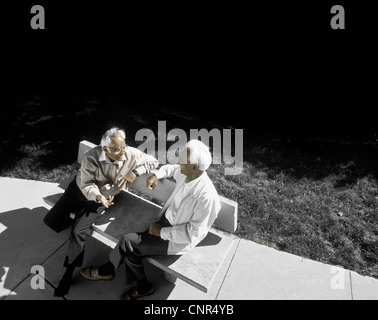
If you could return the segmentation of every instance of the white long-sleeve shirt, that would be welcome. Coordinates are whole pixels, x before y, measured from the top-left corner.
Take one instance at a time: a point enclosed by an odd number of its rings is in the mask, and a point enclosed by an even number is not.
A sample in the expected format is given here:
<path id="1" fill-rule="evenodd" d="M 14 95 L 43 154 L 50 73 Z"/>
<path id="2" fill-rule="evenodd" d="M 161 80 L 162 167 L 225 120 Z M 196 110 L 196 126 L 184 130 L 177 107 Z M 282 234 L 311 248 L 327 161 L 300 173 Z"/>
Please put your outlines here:
<path id="1" fill-rule="evenodd" d="M 165 213 L 166 218 L 173 227 L 163 227 L 161 230 L 161 238 L 169 241 L 168 252 L 169 255 L 180 255 L 189 251 L 205 238 L 210 228 L 214 222 L 221 208 L 221 206 L 218 194 L 212 182 L 205 171 L 198 179 L 187 182 L 186 176 L 180 173 L 180 165 L 166 165 L 153 172 L 158 179 L 172 177 L 176 180 L 176 187 L 170 197 L 161 211 L 161 215 Z"/>

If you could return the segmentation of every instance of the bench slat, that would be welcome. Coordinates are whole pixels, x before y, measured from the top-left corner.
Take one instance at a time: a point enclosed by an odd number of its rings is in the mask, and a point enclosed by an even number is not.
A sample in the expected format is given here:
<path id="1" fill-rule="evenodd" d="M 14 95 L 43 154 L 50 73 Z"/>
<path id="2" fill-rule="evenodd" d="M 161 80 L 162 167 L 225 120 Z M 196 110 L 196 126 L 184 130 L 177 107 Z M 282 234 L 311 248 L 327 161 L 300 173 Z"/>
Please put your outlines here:
<path id="1" fill-rule="evenodd" d="M 91 149 L 95 147 L 96 145 L 88 141 L 84 140 L 80 142 L 79 146 L 77 162 L 80 164 L 81 164 L 84 157 L 84 153 Z"/>

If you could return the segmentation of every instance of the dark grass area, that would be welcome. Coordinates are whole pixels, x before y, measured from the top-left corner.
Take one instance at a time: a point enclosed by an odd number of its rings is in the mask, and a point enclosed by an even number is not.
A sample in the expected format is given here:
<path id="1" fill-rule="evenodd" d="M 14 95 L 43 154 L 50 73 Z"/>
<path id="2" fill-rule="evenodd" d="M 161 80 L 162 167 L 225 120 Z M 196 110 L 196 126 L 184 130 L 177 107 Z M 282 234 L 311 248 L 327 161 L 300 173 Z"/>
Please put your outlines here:
<path id="1" fill-rule="evenodd" d="M 9 96 L 1 113 L 0 176 L 61 182 L 79 167 L 76 163 L 78 143 L 84 139 L 98 144 L 102 134 L 111 126 L 116 125 L 125 129 L 129 146 L 137 146 L 141 143 L 134 141 L 136 132 L 143 128 L 150 128 L 157 138 L 158 120 L 166 121 L 168 133 L 171 129 L 181 128 L 188 134 L 190 129 L 244 129 L 243 174 L 233 176 L 224 174 L 225 164 L 215 165 L 209 170 L 209 174 L 220 194 L 239 203 L 239 221 L 237 235 L 274 248 L 326 263 L 342 266 L 362 274 L 378 278 L 378 136 L 374 127 L 366 127 L 361 131 L 349 125 L 354 117 L 344 118 L 344 125 L 327 125 L 313 121 L 305 125 L 301 122 L 295 127 L 295 121 L 279 110 L 276 117 L 267 117 L 269 112 L 255 111 L 252 116 L 246 111 L 251 104 L 249 100 L 180 98 L 174 99 L 127 99 L 121 95 L 66 94 L 30 94 Z M 289 123 L 291 127 L 284 126 L 277 123 Z M 168 141 L 167 148 L 174 143 Z"/>

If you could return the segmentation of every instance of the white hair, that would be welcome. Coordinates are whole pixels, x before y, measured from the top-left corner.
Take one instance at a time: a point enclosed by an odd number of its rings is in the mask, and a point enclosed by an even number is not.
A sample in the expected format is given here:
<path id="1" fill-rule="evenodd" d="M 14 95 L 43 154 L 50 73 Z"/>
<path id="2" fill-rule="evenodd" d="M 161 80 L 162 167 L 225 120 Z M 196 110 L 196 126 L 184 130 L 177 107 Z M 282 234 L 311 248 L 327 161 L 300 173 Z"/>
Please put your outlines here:
<path id="1" fill-rule="evenodd" d="M 113 138 L 119 135 L 120 136 L 124 139 L 126 139 L 125 131 L 117 127 L 113 127 L 107 131 L 106 132 L 102 137 L 101 142 L 101 146 L 104 147 L 104 146 L 108 147 L 110 145 Z"/>
<path id="2" fill-rule="evenodd" d="M 190 164 L 198 164 L 199 168 L 199 170 L 204 171 L 206 171 L 209 167 L 212 161 L 212 157 L 208 146 L 207 146 L 202 142 L 198 140 L 194 139 L 188 142 L 185 146 L 184 150 L 188 149 L 189 153 L 189 159 L 188 159 Z"/>

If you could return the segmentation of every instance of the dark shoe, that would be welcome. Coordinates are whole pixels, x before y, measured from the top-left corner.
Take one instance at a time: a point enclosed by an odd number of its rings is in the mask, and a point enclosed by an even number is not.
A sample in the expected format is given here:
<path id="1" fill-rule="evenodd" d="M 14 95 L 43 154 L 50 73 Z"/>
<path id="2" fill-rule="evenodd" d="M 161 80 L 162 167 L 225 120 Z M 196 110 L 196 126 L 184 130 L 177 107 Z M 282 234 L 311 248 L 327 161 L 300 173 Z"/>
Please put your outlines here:
<path id="1" fill-rule="evenodd" d="M 137 286 L 134 287 L 130 289 L 121 296 L 121 300 L 133 300 L 137 299 L 141 297 L 150 295 L 154 293 L 154 287 L 151 287 L 151 289 L 145 293 L 142 294 L 138 293 Z"/>
<path id="2" fill-rule="evenodd" d="M 62 279 L 59 284 L 57 288 L 55 288 L 54 292 L 54 296 L 57 297 L 62 297 L 68 294 L 69 291 L 71 286 L 71 281 L 69 280 Z"/>
<path id="3" fill-rule="evenodd" d="M 85 278 L 89 280 L 97 281 L 98 280 L 112 280 L 115 276 L 115 274 L 104 275 L 104 276 L 99 274 L 98 271 L 98 267 L 88 267 L 90 268 L 85 268 L 80 271 L 80 274 Z"/>

